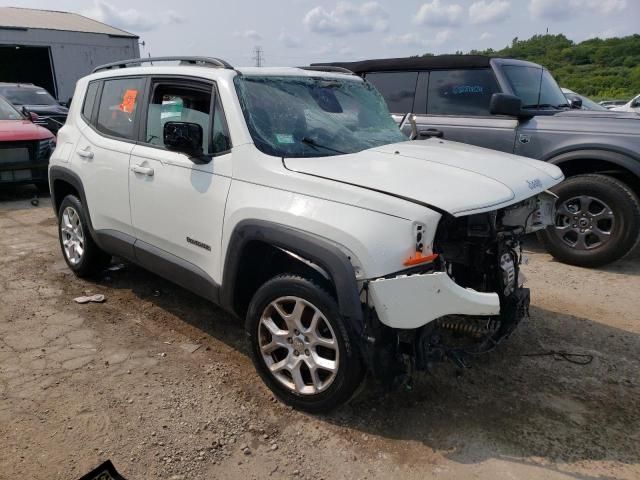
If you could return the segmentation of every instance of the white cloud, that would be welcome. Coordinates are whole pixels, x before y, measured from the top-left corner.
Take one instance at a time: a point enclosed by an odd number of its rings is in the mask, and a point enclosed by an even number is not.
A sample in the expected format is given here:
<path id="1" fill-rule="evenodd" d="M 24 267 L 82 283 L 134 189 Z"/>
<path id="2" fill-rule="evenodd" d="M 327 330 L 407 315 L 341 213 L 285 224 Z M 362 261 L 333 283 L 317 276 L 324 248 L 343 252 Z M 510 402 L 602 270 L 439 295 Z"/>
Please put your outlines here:
<path id="1" fill-rule="evenodd" d="M 287 48 L 299 48 L 302 44 L 300 39 L 282 31 L 279 36 L 279 41 Z"/>
<path id="2" fill-rule="evenodd" d="M 603 15 L 607 15 L 623 11 L 628 5 L 627 0 L 567 0 L 563 1 L 555 0 L 531 0 L 529 6 L 529 11 L 534 17 L 549 20 L 565 20 L 579 15 L 583 13 L 593 13 Z"/>
<path id="3" fill-rule="evenodd" d="M 429 3 L 424 3 L 420 8 L 414 17 L 413 22 L 419 25 L 426 25 L 442 27 L 445 26 L 454 26 L 460 23 L 463 13 L 463 8 L 458 4 L 453 4 L 445 5 L 439 0 L 433 0 Z"/>
<path id="4" fill-rule="evenodd" d="M 184 18 L 172 10 L 154 13 L 142 12 L 133 8 L 125 9 L 118 8 L 105 1 L 99 0 L 95 0 L 92 8 L 81 13 L 86 16 L 109 25 L 131 31 L 133 33 L 147 31 L 166 25 L 184 23 Z"/>
<path id="5" fill-rule="evenodd" d="M 333 42 L 329 42 L 316 50 L 316 54 L 325 55 L 331 54 L 332 56 L 343 57 L 352 57 L 354 52 L 351 47 L 338 45 Z"/>
<path id="6" fill-rule="evenodd" d="M 448 29 L 447 29 L 437 32 L 432 42 L 430 42 L 434 45 L 438 46 L 443 45 L 449 41 L 453 36 L 453 31 L 452 31 Z"/>
<path id="7" fill-rule="evenodd" d="M 480 35 L 479 39 L 482 40 L 486 40 L 494 38 L 495 35 L 492 33 L 488 32 L 484 32 Z"/>
<path id="8" fill-rule="evenodd" d="M 385 37 L 384 42 L 389 45 L 398 45 L 412 47 L 436 47 L 441 46 L 448 42 L 453 37 L 453 32 L 448 29 L 437 31 L 434 35 L 419 34 L 415 33 L 408 33 L 396 35 L 389 35 Z"/>
<path id="9" fill-rule="evenodd" d="M 305 16 L 303 20 L 304 24 L 311 32 L 336 36 L 342 36 L 354 33 L 379 32 L 387 31 L 389 25 L 388 14 L 380 5 L 378 2 L 368 2 L 358 5 L 348 2 L 339 2 L 333 10 L 326 10 L 323 6 L 318 6 L 310 10 Z"/>
<path id="10" fill-rule="evenodd" d="M 397 34 L 389 35 L 385 37 L 384 42 L 389 45 L 396 45 L 416 47 L 423 47 L 428 45 L 428 41 L 426 40 L 424 35 L 420 35 L 415 33 L 406 33 L 404 34 Z"/>
<path id="11" fill-rule="evenodd" d="M 480 24 L 497 23 L 506 19 L 509 15 L 511 6 L 510 1 L 504 0 L 493 0 L 489 1 L 481 0 L 472 4 L 469 8 L 469 19 L 472 24 Z"/>
<path id="12" fill-rule="evenodd" d="M 248 39 L 256 41 L 260 40 L 264 37 L 258 32 L 254 30 L 249 29 L 249 30 L 234 32 L 234 36 Z"/>

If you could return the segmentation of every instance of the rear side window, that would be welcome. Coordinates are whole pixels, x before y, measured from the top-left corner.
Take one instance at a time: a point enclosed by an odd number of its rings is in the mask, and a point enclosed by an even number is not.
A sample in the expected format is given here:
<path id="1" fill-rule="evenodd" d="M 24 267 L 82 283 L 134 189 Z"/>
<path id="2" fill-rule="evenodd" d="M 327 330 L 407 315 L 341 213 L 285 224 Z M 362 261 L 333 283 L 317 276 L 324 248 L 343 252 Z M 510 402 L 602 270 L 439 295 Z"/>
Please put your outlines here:
<path id="1" fill-rule="evenodd" d="M 432 71 L 429 78 L 427 109 L 427 114 L 444 115 L 489 115 L 490 100 L 492 95 L 500 91 L 493 72 L 489 69 L 478 69 L 476 70 L 458 70 Z"/>
<path id="2" fill-rule="evenodd" d="M 98 91 L 99 82 L 96 81 L 89 83 L 86 93 L 82 112 L 82 116 L 90 123 L 91 123 L 92 116 L 94 108 L 96 96 Z"/>
<path id="3" fill-rule="evenodd" d="M 391 113 L 405 113 L 412 112 L 418 76 L 418 72 L 375 72 L 366 74 L 366 79 L 381 93 L 385 100 Z"/>
<path id="4" fill-rule="evenodd" d="M 141 98 L 144 86 L 144 80 L 141 78 L 122 78 L 120 79 L 112 79 L 104 81 L 104 85 L 99 105 L 96 126 L 98 130 L 108 135 L 119 137 L 126 139 L 134 139 L 136 136 L 136 115 Z"/>

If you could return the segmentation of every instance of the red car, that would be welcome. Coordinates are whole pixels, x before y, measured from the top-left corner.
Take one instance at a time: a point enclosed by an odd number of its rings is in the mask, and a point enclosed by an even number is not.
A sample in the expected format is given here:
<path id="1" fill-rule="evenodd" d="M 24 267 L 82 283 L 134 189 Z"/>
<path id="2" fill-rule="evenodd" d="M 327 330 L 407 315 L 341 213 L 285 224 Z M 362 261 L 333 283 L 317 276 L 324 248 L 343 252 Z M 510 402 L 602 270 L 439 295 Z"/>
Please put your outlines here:
<path id="1" fill-rule="evenodd" d="M 0 188 L 7 184 L 35 184 L 42 189 L 48 189 L 48 176 L 47 172 L 49 159 L 55 147 L 55 137 L 50 131 L 33 123 L 32 119 L 28 119 L 4 98 L 0 96 Z"/>

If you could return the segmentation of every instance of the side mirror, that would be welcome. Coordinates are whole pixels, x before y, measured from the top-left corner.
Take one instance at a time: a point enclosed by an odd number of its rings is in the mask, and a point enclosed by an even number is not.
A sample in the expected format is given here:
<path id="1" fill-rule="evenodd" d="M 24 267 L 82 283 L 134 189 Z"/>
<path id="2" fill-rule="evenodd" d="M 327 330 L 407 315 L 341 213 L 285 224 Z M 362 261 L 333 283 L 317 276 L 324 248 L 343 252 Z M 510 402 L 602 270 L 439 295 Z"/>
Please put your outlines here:
<path id="1" fill-rule="evenodd" d="M 569 100 L 569 104 L 571 109 L 581 109 L 582 107 L 582 99 L 575 97 L 574 97 L 567 99 Z"/>
<path id="2" fill-rule="evenodd" d="M 202 155 L 203 130 L 201 125 L 196 123 L 184 122 L 172 122 L 170 121 L 165 123 L 163 130 L 163 137 L 164 145 L 170 150 L 177 151 L 192 156 Z"/>
<path id="3" fill-rule="evenodd" d="M 39 117 L 36 113 L 32 112 L 30 112 L 24 105 L 21 110 L 22 114 L 28 119 L 33 122 L 34 122 L 39 119 Z"/>
<path id="4" fill-rule="evenodd" d="M 494 93 L 491 98 L 490 103 L 490 113 L 497 115 L 504 115 L 518 117 L 523 117 L 522 106 L 522 102 L 520 98 L 512 95 L 501 93 Z"/>

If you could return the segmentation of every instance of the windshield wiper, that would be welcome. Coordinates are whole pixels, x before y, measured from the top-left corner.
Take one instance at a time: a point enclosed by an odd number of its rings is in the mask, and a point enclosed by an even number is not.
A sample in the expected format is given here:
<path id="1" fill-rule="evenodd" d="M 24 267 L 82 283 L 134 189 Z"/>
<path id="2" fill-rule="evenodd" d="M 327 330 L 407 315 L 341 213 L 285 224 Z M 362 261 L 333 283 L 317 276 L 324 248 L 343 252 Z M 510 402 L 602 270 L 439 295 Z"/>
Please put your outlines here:
<path id="1" fill-rule="evenodd" d="M 311 138 L 307 137 L 303 137 L 301 140 L 302 143 L 309 145 L 315 148 L 320 148 L 341 154 L 347 154 L 347 152 L 346 152 L 329 147 L 325 145 L 319 144 L 318 142 Z"/>
<path id="2" fill-rule="evenodd" d="M 548 108 L 559 109 L 558 107 L 550 104 L 534 104 L 530 105 L 526 105 L 521 108 L 530 109 L 543 109 Z"/>

